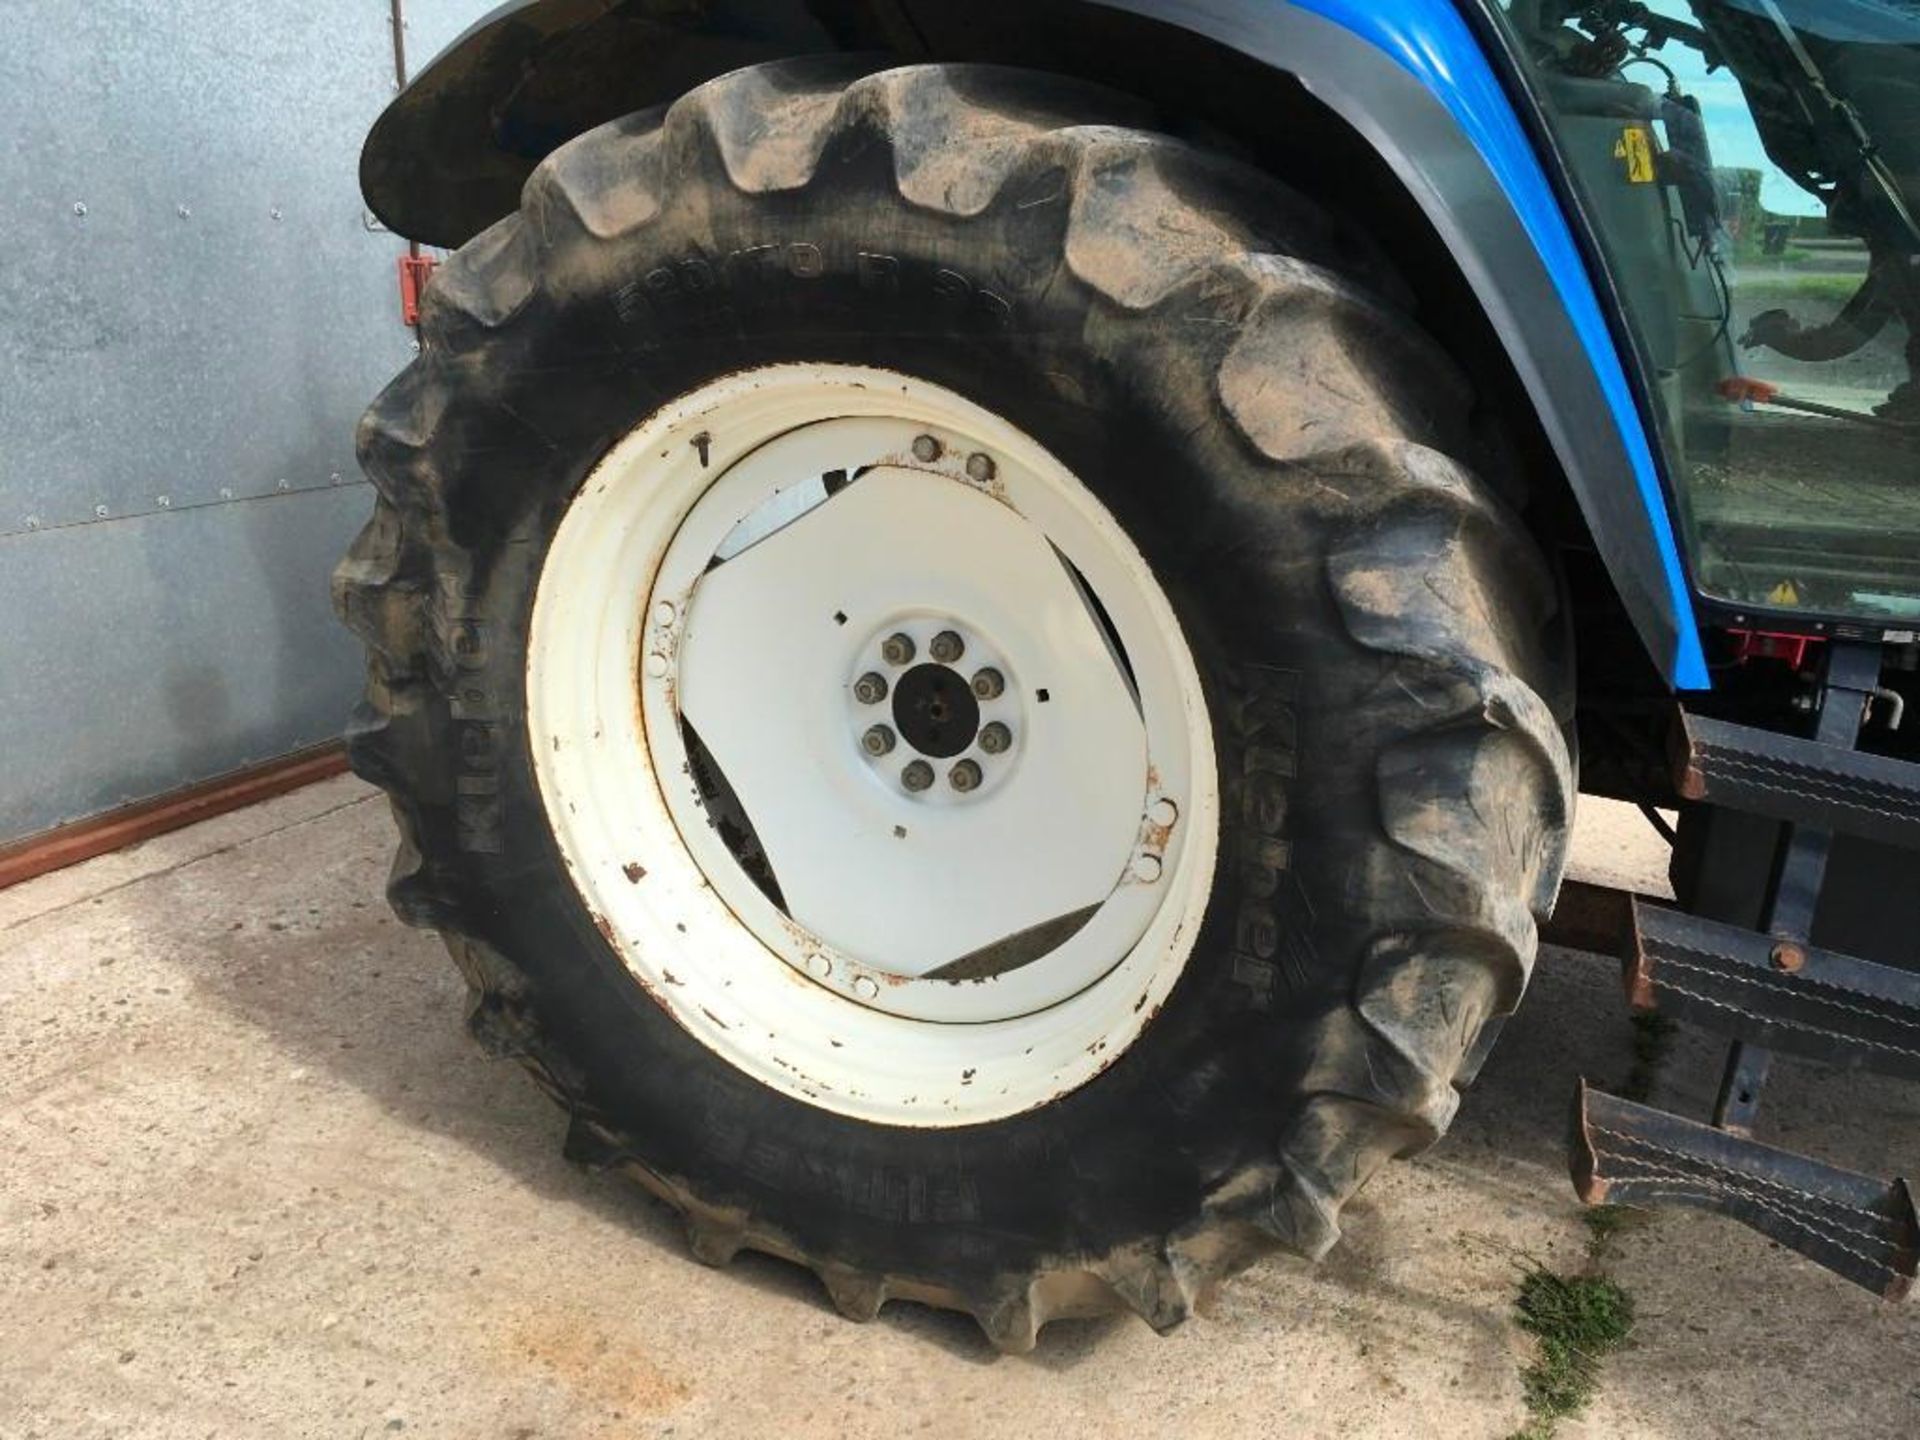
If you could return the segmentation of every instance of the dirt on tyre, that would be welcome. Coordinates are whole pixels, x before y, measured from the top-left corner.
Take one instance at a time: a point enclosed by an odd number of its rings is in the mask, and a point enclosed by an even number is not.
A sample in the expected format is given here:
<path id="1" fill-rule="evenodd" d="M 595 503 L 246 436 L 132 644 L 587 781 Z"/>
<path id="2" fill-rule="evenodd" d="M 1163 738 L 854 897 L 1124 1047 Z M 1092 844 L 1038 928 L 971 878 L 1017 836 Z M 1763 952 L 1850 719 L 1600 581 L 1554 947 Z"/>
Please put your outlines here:
<path id="1" fill-rule="evenodd" d="M 335 575 L 338 610 L 370 647 L 369 692 L 349 731 L 354 768 L 390 793 L 402 838 L 389 893 L 403 919 L 439 930 L 472 986 L 471 1029 L 491 1050 L 518 1058 L 570 1113 L 569 1154 L 627 1172 L 684 1214 L 696 1254 L 719 1263 L 746 1246 L 810 1265 L 850 1316 L 901 1297 L 970 1311 L 1001 1348 L 1028 1348 L 1046 1320 L 1128 1307 L 1165 1330 L 1223 1277 L 1277 1246 L 1317 1258 L 1339 1239 L 1339 1209 L 1381 1163 L 1443 1133 L 1465 1076 L 1521 993 L 1562 868 L 1573 786 L 1557 584 L 1525 527 L 1474 473 L 1474 399 L 1360 229 L 1243 165 L 1166 137 L 1125 98 L 1018 70 L 806 60 L 746 69 L 570 142 L 540 165 L 512 214 L 453 255 L 427 290 L 420 357 L 376 400 L 360 431 L 377 510 Z"/>

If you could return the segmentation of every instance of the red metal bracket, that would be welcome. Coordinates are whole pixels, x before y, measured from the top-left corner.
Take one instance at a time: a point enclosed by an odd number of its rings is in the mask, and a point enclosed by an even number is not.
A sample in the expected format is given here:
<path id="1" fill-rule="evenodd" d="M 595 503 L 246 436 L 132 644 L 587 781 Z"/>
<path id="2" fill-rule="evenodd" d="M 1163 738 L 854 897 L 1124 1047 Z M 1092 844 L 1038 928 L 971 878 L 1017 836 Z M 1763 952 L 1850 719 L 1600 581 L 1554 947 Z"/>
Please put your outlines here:
<path id="1" fill-rule="evenodd" d="M 1811 648 L 1824 642 L 1822 637 L 1770 631 L 1744 629 L 1729 627 L 1727 633 L 1735 646 L 1734 663 L 1744 664 L 1753 659 L 1782 659 L 1796 672 L 1804 668 L 1808 653 Z"/>
<path id="2" fill-rule="evenodd" d="M 439 262 L 435 257 L 424 253 L 401 255 L 397 262 L 403 322 L 410 327 L 418 327 L 422 298 L 426 287 Z"/>

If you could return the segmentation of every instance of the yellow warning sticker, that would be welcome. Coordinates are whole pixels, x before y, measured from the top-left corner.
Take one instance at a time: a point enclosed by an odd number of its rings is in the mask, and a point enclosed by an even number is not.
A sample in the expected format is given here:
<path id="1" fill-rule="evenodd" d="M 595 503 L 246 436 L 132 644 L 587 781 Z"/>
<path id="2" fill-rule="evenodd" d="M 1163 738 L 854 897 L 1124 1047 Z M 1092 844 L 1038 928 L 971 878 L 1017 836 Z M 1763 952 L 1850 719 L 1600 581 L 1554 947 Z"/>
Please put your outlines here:
<path id="1" fill-rule="evenodd" d="M 1614 148 L 1614 157 L 1625 162 L 1626 178 L 1632 184 L 1652 183 L 1655 179 L 1653 146 L 1650 132 L 1643 126 L 1633 125 L 1624 128 Z"/>

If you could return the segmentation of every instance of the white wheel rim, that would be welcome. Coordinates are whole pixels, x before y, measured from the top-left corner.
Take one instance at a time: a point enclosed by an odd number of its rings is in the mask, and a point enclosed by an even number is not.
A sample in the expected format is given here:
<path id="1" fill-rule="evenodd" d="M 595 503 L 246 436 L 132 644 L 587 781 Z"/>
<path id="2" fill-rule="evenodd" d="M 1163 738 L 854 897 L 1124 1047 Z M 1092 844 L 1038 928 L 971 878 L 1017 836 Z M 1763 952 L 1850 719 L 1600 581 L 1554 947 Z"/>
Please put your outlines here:
<path id="1" fill-rule="evenodd" d="M 545 810 L 575 886 L 624 965 L 678 1023 L 742 1071 L 817 1106 L 879 1122 L 924 1126 L 978 1123 L 1041 1105 L 1100 1073 L 1140 1036 L 1181 973 L 1211 884 L 1218 829 L 1217 780 L 1199 677 L 1171 608 L 1132 542 L 1086 487 L 1032 439 L 950 391 L 899 374 L 850 367 L 787 365 L 736 374 L 653 414 L 607 454 L 570 504 L 543 565 L 530 629 L 527 673 L 530 744 Z M 953 634 L 966 652 L 947 666 L 933 652 Z M 743 817 L 767 863 L 742 858 Z M 926 763 L 933 783 L 909 789 L 907 767 Z M 879 724 L 894 748 L 873 754 L 864 742 Z M 884 700 L 861 686 L 873 674 L 887 682 Z M 899 635 L 911 641 L 911 660 L 885 645 Z"/>

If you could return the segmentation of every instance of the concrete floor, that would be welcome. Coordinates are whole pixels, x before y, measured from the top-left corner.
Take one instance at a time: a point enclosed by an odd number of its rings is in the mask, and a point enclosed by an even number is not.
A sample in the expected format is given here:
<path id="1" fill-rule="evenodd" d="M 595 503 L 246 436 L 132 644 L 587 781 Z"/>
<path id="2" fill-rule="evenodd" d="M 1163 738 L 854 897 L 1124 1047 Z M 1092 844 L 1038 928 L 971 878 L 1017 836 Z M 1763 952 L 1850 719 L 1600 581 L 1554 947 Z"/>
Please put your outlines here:
<path id="1" fill-rule="evenodd" d="M 1051 1327 L 1033 1357 L 998 1358 L 963 1318 L 897 1305 L 863 1328 L 838 1319 L 805 1273 L 757 1256 L 715 1273 L 688 1258 L 671 1217 L 614 1180 L 577 1173 L 559 1159 L 559 1116 L 514 1067 L 486 1062 L 460 1031 L 462 986 L 434 939 L 398 926 L 380 898 L 391 842 L 384 806 L 359 782 L 343 778 L 3 893 L 0 906 L 0 1437 L 363 1437 L 399 1432 L 473 1440 L 603 1436 L 843 1437 L 1073 1435 L 1501 1437 L 1523 1422 L 1518 1368 L 1528 1350 L 1507 1316 L 1525 1262 L 1577 1265 L 1586 1237 L 1563 1170 L 1562 1135 L 1574 1075 L 1617 1084 L 1629 1065 L 1629 1031 L 1610 964 L 1561 952 L 1543 955 L 1530 998 L 1442 1146 L 1378 1180 L 1349 1214 L 1349 1241 L 1323 1266 L 1268 1261 L 1228 1288 L 1214 1310 L 1163 1340 L 1132 1320 Z M 1613 1267 L 1640 1305 L 1636 1346 L 1610 1363 L 1597 1404 L 1565 1437 L 1912 1436 L 1920 1426 L 1920 1311 L 1882 1304 L 1727 1221 L 1665 1213 L 1621 1237 Z M 1874 1173 L 1920 1170 L 1920 1096 L 1890 1083 L 1787 1063 L 1768 1092 L 1764 1133 Z M 1594 806 L 1585 811 L 1581 873 L 1657 887 L 1662 852 L 1633 812 Z M 1713 1042 L 1682 1035 L 1655 1098 L 1703 1114 L 1717 1068 Z"/>

